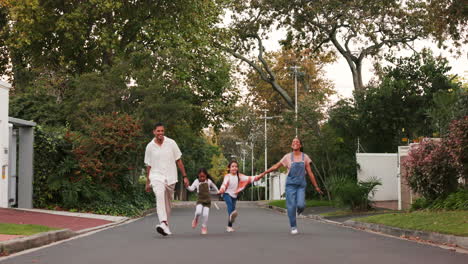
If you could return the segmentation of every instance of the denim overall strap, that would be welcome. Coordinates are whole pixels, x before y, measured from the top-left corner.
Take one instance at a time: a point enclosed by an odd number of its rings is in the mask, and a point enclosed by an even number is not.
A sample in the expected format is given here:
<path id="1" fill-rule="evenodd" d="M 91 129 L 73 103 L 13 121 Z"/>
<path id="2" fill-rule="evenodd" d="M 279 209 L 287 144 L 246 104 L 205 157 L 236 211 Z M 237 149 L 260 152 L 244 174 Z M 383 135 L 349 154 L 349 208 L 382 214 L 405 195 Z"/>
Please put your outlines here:
<path id="1" fill-rule="evenodd" d="M 290 166 L 286 181 L 286 185 L 305 185 L 306 183 L 305 176 L 306 172 L 305 170 L 304 153 L 302 153 L 302 161 L 296 162 L 294 162 L 294 157 L 292 152 L 291 155 L 291 166 Z"/>

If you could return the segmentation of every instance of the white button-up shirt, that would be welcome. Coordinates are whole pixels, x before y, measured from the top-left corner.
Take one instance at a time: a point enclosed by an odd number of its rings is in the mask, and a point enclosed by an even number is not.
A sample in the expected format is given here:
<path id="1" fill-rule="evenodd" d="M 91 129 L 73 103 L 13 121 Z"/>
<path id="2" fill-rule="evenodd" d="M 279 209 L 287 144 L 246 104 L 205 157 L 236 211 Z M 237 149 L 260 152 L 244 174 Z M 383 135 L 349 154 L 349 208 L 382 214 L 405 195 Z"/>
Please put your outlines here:
<path id="1" fill-rule="evenodd" d="M 178 182 L 177 171 L 176 161 L 181 158 L 182 154 L 177 144 L 172 138 L 164 137 L 163 143 L 159 145 L 155 143 L 154 138 L 148 143 L 146 148 L 144 162 L 146 165 L 151 167 L 150 171 L 149 178 L 151 182 L 158 181 L 166 183 L 170 185 Z"/>

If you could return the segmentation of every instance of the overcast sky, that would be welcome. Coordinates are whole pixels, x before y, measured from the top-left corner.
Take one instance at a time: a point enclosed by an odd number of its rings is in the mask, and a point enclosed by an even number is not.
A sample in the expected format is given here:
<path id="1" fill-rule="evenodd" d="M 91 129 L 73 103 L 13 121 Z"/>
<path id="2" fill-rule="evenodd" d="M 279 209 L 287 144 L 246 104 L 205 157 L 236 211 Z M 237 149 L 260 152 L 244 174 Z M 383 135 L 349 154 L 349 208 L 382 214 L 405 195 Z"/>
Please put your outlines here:
<path id="1" fill-rule="evenodd" d="M 338 95 L 345 97 L 351 97 L 354 88 L 350 69 L 344 58 L 338 53 L 337 62 L 331 64 L 326 67 L 326 77 L 334 83 Z M 425 47 L 431 48 L 436 56 L 441 55 L 447 58 L 452 69 L 449 74 L 456 74 L 465 78 L 465 82 L 468 81 L 468 61 L 467 57 L 468 47 L 464 46 L 463 55 L 457 58 L 455 55 L 449 53 L 449 52 L 438 49 L 436 45 L 428 41 L 417 41 L 414 46 L 415 50 L 420 50 Z M 267 51 L 273 51 L 281 49 L 278 41 L 284 37 L 284 32 L 278 31 L 272 33 L 269 40 L 264 42 Z M 373 77 L 371 60 L 368 58 L 364 60 L 363 71 L 363 80 L 365 84 Z M 399 56 L 411 56 L 412 52 L 413 51 L 408 50 L 399 52 Z"/>

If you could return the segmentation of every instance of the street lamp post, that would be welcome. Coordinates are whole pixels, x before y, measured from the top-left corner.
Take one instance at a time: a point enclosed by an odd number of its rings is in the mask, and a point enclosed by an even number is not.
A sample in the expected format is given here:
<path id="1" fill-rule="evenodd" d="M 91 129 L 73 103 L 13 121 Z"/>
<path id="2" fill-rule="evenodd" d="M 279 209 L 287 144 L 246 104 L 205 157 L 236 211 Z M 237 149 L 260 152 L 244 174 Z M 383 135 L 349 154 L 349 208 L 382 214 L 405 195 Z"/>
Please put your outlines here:
<path id="1" fill-rule="evenodd" d="M 290 68 L 294 70 L 294 76 L 295 94 L 295 118 L 296 126 L 295 130 L 296 138 L 298 135 L 298 123 L 297 125 L 298 117 L 298 99 L 297 82 L 297 75 L 298 71 L 297 70 L 301 67 L 295 66 L 294 66 Z"/>
<path id="2" fill-rule="evenodd" d="M 251 143 L 250 149 L 251 147 L 251 176 L 255 175 L 254 174 L 254 156 L 253 158 L 254 149 L 253 140 Z M 251 201 L 253 201 L 253 195 L 254 189 L 252 189 L 251 192 Z M 254 183 L 253 181 L 252 186 L 255 186 L 255 182 Z"/>

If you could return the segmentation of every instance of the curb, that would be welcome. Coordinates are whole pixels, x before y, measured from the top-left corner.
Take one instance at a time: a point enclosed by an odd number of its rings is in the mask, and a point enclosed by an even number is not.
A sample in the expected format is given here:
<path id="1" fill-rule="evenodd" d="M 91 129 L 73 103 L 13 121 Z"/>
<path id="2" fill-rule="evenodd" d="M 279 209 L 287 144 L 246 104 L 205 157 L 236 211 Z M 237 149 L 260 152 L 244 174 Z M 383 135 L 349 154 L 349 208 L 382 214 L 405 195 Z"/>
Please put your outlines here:
<path id="1" fill-rule="evenodd" d="M 365 229 L 374 231 L 397 237 L 406 238 L 406 239 L 422 241 L 432 243 L 441 244 L 452 247 L 459 247 L 464 249 L 468 249 L 468 237 L 464 237 L 452 235 L 448 235 L 434 232 L 423 231 L 403 229 L 395 227 L 387 226 L 378 224 L 359 222 L 351 220 L 344 221 L 344 226 L 347 226 L 360 229 Z"/>
<path id="2" fill-rule="evenodd" d="M 102 229 L 106 229 L 106 228 L 114 226 L 119 225 L 128 221 L 132 219 L 131 218 L 127 218 L 122 220 L 110 223 L 103 225 L 93 227 L 85 229 L 79 230 L 80 231 L 75 231 L 76 235 L 81 235 L 89 232 L 96 231 Z"/>
<path id="3" fill-rule="evenodd" d="M 287 210 L 283 208 L 279 207 L 266 204 L 267 205 L 260 205 L 260 207 L 261 207 L 274 210 L 275 211 L 282 213 L 287 213 Z"/>
<path id="4" fill-rule="evenodd" d="M 120 221 L 110 223 L 103 225 L 80 230 L 78 231 L 73 231 L 69 229 L 64 229 L 40 233 L 29 236 L 8 240 L 0 243 L 0 257 L 8 255 L 32 248 L 35 248 L 50 244 L 58 241 L 67 239 L 72 237 L 99 230 L 104 229 L 121 224 L 131 219 L 127 218 Z"/>
<path id="5" fill-rule="evenodd" d="M 58 241 L 66 239 L 77 235 L 77 233 L 69 229 L 63 229 L 61 230 L 51 231 L 37 234 L 25 237 L 8 240 L 4 242 L 0 242 L 0 256 L 7 255 L 28 249 L 38 247 Z"/>
<path id="6" fill-rule="evenodd" d="M 135 219 L 141 218 L 154 213 L 156 212 L 156 209 L 154 208 L 150 208 L 146 210 L 142 213 L 142 214 L 134 218 L 137 218 Z"/>

